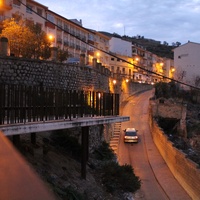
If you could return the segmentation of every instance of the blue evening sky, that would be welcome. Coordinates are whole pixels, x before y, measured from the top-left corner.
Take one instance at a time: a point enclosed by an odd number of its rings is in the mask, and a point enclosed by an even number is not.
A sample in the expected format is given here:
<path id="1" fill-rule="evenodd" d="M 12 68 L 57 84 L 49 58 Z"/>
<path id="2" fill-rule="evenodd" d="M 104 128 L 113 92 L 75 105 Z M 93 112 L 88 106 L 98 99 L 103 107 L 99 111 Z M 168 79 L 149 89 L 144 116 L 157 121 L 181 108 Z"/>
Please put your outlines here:
<path id="1" fill-rule="evenodd" d="M 35 0 L 38 2 L 46 6 L 51 10 L 68 19 L 81 19 L 84 27 L 100 31 L 105 31 L 111 33 L 116 33 L 120 35 L 127 35 L 131 37 L 139 35 L 147 38 L 156 40 L 161 42 L 166 41 L 170 46 L 172 42 L 181 42 L 181 44 L 187 43 L 188 41 L 200 43 L 200 0 L 88 0 L 57 0 L 59 1 L 51 0 Z"/>

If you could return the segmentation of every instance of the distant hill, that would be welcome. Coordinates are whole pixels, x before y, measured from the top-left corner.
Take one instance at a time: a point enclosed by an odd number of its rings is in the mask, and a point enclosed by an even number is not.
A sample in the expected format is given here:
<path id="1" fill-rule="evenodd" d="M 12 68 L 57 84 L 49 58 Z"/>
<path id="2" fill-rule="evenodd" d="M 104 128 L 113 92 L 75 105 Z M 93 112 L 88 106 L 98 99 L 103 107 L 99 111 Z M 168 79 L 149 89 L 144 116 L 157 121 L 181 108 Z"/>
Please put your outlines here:
<path id="1" fill-rule="evenodd" d="M 132 37 L 126 36 L 121 36 L 115 33 L 112 34 L 107 32 L 100 31 L 100 33 L 101 33 L 107 36 L 112 37 L 117 37 L 122 39 L 128 41 L 132 42 L 132 44 L 135 44 L 143 46 L 148 51 L 153 53 L 154 54 L 158 55 L 160 57 L 170 58 L 173 59 L 173 51 L 172 51 L 176 46 L 171 46 L 166 43 L 167 44 L 162 44 L 160 43 L 162 42 L 151 39 L 144 38 L 143 36 L 136 36 Z"/>

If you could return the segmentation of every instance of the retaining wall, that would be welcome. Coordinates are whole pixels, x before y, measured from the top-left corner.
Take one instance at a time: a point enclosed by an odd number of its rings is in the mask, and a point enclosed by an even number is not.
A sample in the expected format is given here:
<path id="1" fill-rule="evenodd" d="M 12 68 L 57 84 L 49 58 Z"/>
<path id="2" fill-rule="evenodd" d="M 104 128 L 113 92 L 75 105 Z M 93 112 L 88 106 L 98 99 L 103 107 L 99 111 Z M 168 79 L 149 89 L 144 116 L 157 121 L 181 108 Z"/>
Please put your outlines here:
<path id="1" fill-rule="evenodd" d="M 109 92 L 109 70 L 104 70 L 93 68 L 89 66 L 69 65 L 51 61 L 45 61 L 29 59 L 18 58 L 12 57 L 0 57 L 0 83 L 10 84 L 14 84 L 32 86 L 40 86 L 56 88 L 62 89 L 75 90 L 99 90 L 103 92 Z"/>
<path id="2" fill-rule="evenodd" d="M 168 138 L 164 133 L 162 129 L 158 126 L 157 122 L 152 119 L 151 113 L 149 119 L 153 140 L 165 161 L 173 174 L 182 186 L 194 200 L 199 200 L 200 198 L 200 170 L 198 165 L 189 159 L 187 157 L 182 151 L 174 147 L 172 142 L 168 140 Z"/>

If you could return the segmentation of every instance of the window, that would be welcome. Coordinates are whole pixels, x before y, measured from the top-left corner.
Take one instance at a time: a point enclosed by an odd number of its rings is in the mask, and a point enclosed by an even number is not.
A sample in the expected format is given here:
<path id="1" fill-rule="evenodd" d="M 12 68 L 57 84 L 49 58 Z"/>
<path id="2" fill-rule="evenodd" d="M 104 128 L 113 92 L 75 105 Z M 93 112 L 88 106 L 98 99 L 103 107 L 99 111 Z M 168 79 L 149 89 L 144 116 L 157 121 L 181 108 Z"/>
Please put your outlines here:
<path id="1" fill-rule="evenodd" d="M 26 11 L 28 13 L 32 14 L 32 11 L 33 7 L 32 6 L 27 4 Z"/>
<path id="2" fill-rule="evenodd" d="M 42 29 L 42 24 L 38 23 L 36 23 L 36 27 L 40 29 L 41 31 Z"/>
<path id="3" fill-rule="evenodd" d="M 13 0 L 13 4 L 18 6 L 22 5 L 20 4 L 22 3 L 17 0 Z"/>
<path id="4" fill-rule="evenodd" d="M 182 73 L 182 77 L 186 77 L 186 71 L 183 71 Z"/>
<path id="5" fill-rule="evenodd" d="M 68 32 L 69 31 L 68 26 L 65 22 L 64 24 L 64 30 Z"/>
<path id="6" fill-rule="evenodd" d="M 37 9 L 37 14 L 41 16 L 42 16 L 42 9 L 38 8 Z"/>
<path id="7" fill-rule="evenodd" d="M 57 23 L 58 27 L 62 28 L 62 21 L 59 19 L 57 19 Z"/>
<path id="8" fill-rule="evenodd" d="M 51 14 L 47 14 L 47 18 L 50 22 L 54 23 L 54 16 L 50 15 Z"/>
<path id="9" fill-rule="evenodd" d="M 111 58 L 112 61 L 114 61 L 114 58 Z"/>

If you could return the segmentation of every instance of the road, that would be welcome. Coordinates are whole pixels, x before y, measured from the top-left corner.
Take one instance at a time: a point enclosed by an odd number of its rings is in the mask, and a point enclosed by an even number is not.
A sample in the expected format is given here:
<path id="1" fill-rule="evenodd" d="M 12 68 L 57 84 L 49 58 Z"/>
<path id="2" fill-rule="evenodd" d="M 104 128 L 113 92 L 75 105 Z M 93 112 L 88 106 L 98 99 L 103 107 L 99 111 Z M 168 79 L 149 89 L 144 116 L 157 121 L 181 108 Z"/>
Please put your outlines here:
<path id="1" fill-rule="evenodd" d="M 138 131 L 139 139 L 139 143 L 129 144 L 124 144 L 122 136 L 124 131 L 122 131 L 118 149 L 118 160 L 120 165 L 127 164 L 131 164 L 134 170 L 134 173 L 140 178 L 141 182 L 141 189 L 136 192 L 134 199 L 149 200 L 163 200 L 168 199 L 179 200 L 177 199 L 184 200 L 191 199 L 185 191 L 176 180 L 170 171 L 165 162 L 162 158 L 152 140 L 149 126 L 148 117 L 148 113 L 149 99 L 152 95 L 154 91 L 148 91 L 141 94 L 132 97 L 124 107 L 122 113 L 122 115 L 130 116 L 130 121 L 122 123 L 122 130 L 128 127 L 135 127 Z"/>

